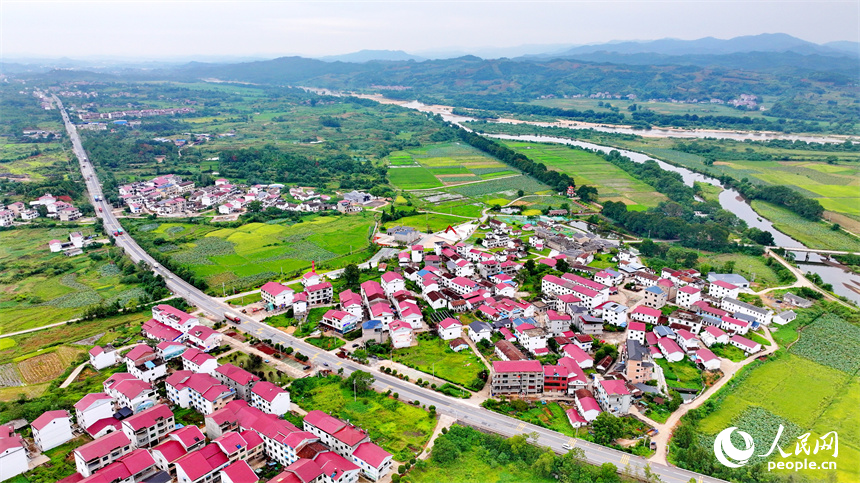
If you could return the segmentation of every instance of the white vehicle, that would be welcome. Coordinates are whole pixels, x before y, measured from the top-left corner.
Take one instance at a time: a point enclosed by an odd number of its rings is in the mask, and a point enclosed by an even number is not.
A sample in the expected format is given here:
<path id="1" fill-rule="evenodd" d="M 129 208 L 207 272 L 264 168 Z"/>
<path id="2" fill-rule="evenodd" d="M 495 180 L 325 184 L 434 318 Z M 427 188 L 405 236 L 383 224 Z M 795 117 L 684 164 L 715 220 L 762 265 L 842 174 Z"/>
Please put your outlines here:
<path id="1" fill-rule="evenodd" d="M 562 443 L 562 448 L 566 450 L 572 450 L 573 448 L 570 444 L 564 443 L 563 445 Z"/>

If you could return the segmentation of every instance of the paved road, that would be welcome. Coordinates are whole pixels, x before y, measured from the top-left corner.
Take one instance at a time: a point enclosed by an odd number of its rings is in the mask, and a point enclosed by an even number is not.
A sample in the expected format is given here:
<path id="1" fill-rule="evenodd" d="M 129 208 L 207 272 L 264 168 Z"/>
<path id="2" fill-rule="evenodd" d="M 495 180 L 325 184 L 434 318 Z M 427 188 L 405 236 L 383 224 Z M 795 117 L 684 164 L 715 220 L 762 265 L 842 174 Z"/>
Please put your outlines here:
<path id="1" fill-rule="evenodd" d="M 642 458 L 582 440 L 576 439 L 493 412 L 465 404 L 461 401 L 381 373 L 376 371 L 374 387 L 381 392 L 389 390 L 398 393 L 401 399 L 410 401 L 417 400 L 422 404 L 436 406 L 439 413 L 453 417 L 467 424 L 506 436 L 533 432 L 539 434 L 538 443 L 560 453 L 567 451 L 561 445 L 568 444 L 583 451 L 588 462 L 595 465 L 611 462 L 621 470 L 628 468 L 641 474 L 649 462 Z M 369 370 L 366 366 L 340 359 L 334 355 L 286 334 L 279 330 L 251 318 L 208 296 L 162 267 L 139 246 L 129 234 L 117 236 L 117 242 L 135 262 L 144 260 L 166 279 L 168 287 L 191 304 L 219 318 L 228 314 L 243 321 L 237 325 L 242 331 L 261 339 L 267 339 L 290 346 L 310 357 L 311 363 L 335 369 L 343 369 L 347 375 L 357 370 Z M 59 99 L 54 96 L 73 144 L 74 151 L 80 162 L 90 195 L 102 197 L 101 187 L 82 147 L 77 133 Z M 653 471 L 666 483 L 686 483 L 692 480 L 703 482 L 717 482 L 721 480 L 674 467 L 658 464 L 650 464 Z M 121 227 L 107 203 L 93 200 L 94 206 L 104 208 L 99 215 L 103 220 L 106 231 L 110 233 Z"/>

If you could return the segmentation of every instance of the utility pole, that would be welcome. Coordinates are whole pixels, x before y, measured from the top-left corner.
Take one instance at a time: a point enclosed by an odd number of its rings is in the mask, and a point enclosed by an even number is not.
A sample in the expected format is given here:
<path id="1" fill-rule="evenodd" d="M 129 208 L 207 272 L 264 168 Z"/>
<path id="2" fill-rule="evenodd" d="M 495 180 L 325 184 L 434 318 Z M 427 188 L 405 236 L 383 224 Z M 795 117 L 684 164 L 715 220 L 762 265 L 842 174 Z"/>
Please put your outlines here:
<path id="1" fill-rule="evenodd" d="M 357 401 L 356 390 L 356 380 L 355 378 L 353 382 L 354 390 L 354 402 Z"/>
<path id="2" fill-rule="evenodd" d="M 223 297 L 226 297 L 225 284 L 225 282 L 222 282 L 222 293 Z"/>

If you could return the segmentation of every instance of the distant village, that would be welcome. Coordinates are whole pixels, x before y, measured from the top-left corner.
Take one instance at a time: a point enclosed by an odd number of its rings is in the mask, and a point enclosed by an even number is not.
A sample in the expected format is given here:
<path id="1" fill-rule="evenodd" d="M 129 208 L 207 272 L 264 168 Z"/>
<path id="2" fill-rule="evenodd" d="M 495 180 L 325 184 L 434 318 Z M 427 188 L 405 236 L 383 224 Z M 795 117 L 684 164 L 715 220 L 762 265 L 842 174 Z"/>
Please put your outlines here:
<path id="1" fill-rule="evenodd" d="M 44 195 L 26 204 L 23 202 L 16 202 L 4 206 L 0 204 L 0 227 L 7 227 L 12 226 L 18 220 L 25 222 L 39 218 L 40 215 L 38 210 L 39 206 L 45 206 L 48 219 L 49 218 L 65 222 L 74 221 L 82 217 L 81 211 L 71 203 L 72 199 L 67 196 L 62 196 L 56 197 L 49 193 L 45 193 Z"/>

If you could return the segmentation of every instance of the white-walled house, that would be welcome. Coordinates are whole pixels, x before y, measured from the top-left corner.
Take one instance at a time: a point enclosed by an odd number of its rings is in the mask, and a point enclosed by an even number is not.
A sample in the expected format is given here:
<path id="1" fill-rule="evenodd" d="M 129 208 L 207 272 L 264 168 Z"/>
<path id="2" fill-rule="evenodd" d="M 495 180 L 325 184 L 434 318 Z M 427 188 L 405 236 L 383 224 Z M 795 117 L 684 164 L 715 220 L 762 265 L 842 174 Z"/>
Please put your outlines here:
<path id="1" fill-rule="evenodd" d="M 75 411 L 75 418 L 78 426 L 84 430 L 100 420 L 112 417 L 114 412 L 113 407 L 113 401 L 111 397 L 105 393 L 89 393 L 82 398 L 74 405 Z"/>
<path id="2" fill-rule="evenodd" d="M 26 446 L 22 436 L 16 433 L 11 425 L 0 425 L 0 481 L 6 481 L 29 470 Z"/>
<path id="3" fill-rule="evenodd" d="M 630 313 L 630 318 L 634 320 L 650 324 L 657 324 L 662 313 L 661 311 L 653 308 L 641 305 L 634 308 Z"/>
<path id="4" fill-rule="evenodd" d="M 104 347 L 97 346 L 89 350 L 89 359 L 91 364 L 97 371 L 117 364 L 119 362 L 120 358 L 119 352 L 115 350 L 112 346 L 109 345 Z"/>
<path id="5" fill-rule="evenodd" d="M 463 325 L 457 320 L 449 317 L 441 321 L 438 326 L 438 332 L 441 339 L 446 340 L 452 340 L 462 336 Z"/>
<path id="6" fill-rule="evenodd" d="M 708 293 L 717 298 L 722 299 L 727 297 L 732 298 L 737 298 L 740 290 L 739 287 L 727 282 L 720 280 L 718 280 L 711 283 L 708 288 Z"/>
<path id="7" fill-rule="evenodd" d="M 676 304 L 682 307 L 687 308 L 692 307 L 694 303 L 701 300 L 701 289 L 691 285 L 686 285 L 678 289 L 676 296 Z"/>
<path id="8" fill-rule="evenodd" d="M 699 334 L 702 341 L 708 348 L 716 344 L 729 344 L 729 337 L 727 333 L 718 327 L 712 326 L 708 326 Z"/>
<path id="9" fill-rule="evenodd" d="M 289 287 L 276 282 L 268 282 L 261 287 L 261 298 L 266 302 L 271 304 L 276 308 L 285 308 L 293 303 L 294 290 Z"/>
<path id="10" fill-rule="evenodd" d="M 398 273 L 388 271 L 381 276 L 381 285 L 387 297 L 390 296 L 396 292 L 405 289 L 405 283 L 403 277 Z"/>
<path id="11" fill-rule="evenodd" d="M 46 411 L 31 423 L 31 427 L 35 444 L 43 452 L 61 445 L 73 439 L 70 414 L 65 410 Z"/>
<path id="12" fill-rule="evenodd" d="M 282 415 L 290 411 L 291 404 L 289 392 L 270 382 L 266 381 L 260 381 L 253 386 L 251 390 L 251 399 L 250 404 L 266 413 L 271 414 Z"/>

